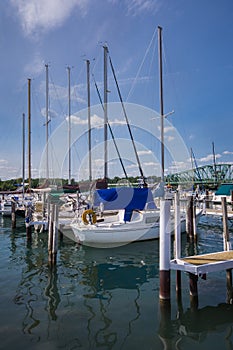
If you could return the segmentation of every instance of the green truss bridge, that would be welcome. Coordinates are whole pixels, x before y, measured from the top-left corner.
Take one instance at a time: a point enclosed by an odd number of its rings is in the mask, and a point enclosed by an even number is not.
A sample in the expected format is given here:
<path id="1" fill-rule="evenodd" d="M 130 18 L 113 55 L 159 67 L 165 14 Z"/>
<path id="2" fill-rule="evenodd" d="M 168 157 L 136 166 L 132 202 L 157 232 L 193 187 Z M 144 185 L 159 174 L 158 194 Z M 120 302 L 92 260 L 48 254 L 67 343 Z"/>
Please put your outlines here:
<path id="1" fill-rule="evenodd" d="M 172 185 L 184 184 L 191 183 L 195 185 L 199 184 L 200 185 L 216 186 L 223 182 L 227 183 L 228 182 L 233 182 L 233 163 L 231 164 L 225 164 L 207 165 L 203 166 L 190 170 L 172 174 L 165 177 L 166 183 L 170 183 Z"/>

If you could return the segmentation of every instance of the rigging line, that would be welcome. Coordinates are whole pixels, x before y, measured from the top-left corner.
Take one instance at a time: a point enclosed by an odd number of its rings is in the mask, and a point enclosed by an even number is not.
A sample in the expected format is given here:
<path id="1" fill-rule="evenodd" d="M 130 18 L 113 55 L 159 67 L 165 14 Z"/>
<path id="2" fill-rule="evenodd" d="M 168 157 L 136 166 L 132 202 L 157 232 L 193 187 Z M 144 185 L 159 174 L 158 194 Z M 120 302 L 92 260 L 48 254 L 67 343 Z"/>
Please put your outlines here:
<path id="1" fill-rule="evenodd" d="M 85 85 L 77 82 L 81 81 L 81 77 L 84 71 L 84 65 L 82 65 L 80 70 L 77 75 L 77 81 L 75 77 L 73 79 L 71 76 L 71 90 L 74 90 L 71 93 L 71 100 L 73 94 L 73 102 L 75 102 L 79 106 L 81 98 L 78 93 L 79 87 L 83 87 Z M 72 85 L 72 80 L 73 82 L 73 88 Z M 76 77 L 76 74 L 75 75 Z"/>
<path id="2" fill-rule="evenodd" d="M 64 109 L 60 100 L 59 94 L 58 93 L 57 88 L 52 77 L 51 73 L 49 71 L 49 74 L 53 88 L 54 88 L 55 94 L 56 99 L 60 107 L 61 111 L 61 112 L 63 116 L 66 115 L 64 111 Z"/>
<path id="3" fill-rule="evenodd" d="M 100 51 L 99 49 L 99 53 L 96 58 L 95 56 L 93 59 L 94 64 L 92 65 L 91 66 L 91 71 L 90 69 L 92 76 L 94 73 L 94 71 L 96 67 L 99 63 L 102 56 L 100 52 Z M 98 46 L 99 48 L 99 45 Z"/>
<path id="4" fill-rule="evenodd" d="M 109 55 L 110 64 L 113 74 L 117 89 L 122 107 L 125 118 L 130 136 L 133 146 L 135 154 L 137 161 L 140 174 L 142 177 L 144 185 L 146 185 L 146 183 L 142 168 L 140 162 L 139 157 L 137 152 L 135 143 L 133 137 L 131 129 L 129 123 L 125 108 L 121 94 L 118 83 L 116 77 L 114 69 L 111 58 Z"/>
<path id="5" fill-rule="evenodd" d="M 135 78 L 134 77 L 133 83 L 127 97 L 126 101 L 128 101 L 130 96 L 131 95 L 137 80 L 143 65 L 144 65 L 145 60 L 152 44 L 156 34 L 157 34 L 157 27 L 154 32 L 151 40 L 147 49 L 146 50 L 145 54 L 139 68 Z"/>
<path id="6" fill-rule="evenodd" d="M 108 126 L 111 134 L 111 136 L 113 140 L 116 151 L 120 162 L 126 179 L 128 180 L 128 176 L 125 169 L 120 153 L 116 143 L 116 141 L 111 127 L 109 121 L 107 121 Z M 100 93 L 96 82 L 94 76 L 94 74 L 92 74 L 92 75 L 97 92 L 98 96 L 100 100 L 101 105 L 104 111 L 103 101 L 102 101 Z"/>

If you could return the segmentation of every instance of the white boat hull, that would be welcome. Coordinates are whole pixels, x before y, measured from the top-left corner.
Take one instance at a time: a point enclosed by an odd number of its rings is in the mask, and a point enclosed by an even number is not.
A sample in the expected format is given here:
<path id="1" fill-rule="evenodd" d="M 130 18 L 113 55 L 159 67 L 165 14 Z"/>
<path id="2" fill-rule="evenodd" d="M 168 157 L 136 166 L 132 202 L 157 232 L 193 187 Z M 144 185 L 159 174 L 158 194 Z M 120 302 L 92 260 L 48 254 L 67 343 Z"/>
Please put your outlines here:
<path id="1" fill-rule="evenodd" d="M 111 247 L 115 247 L 137 241 L 143 241 L 150 240 L 159 239 L 160 231 L 158 212 L 156 213 L 157 221 L 153 223 L 146 224 L 144 219 L 142 220 L 135 220 L 128 222 L 105 222 L 101 223 L 84 225 L 83 223 L 72 223 L 70 226 L 72 230 L 64 231 L 64 235 L 76 242 L 85 245 L 96 247 L 106 248 Z M 181 232 L 186 232 L 186 221 L 184 217 L 181 220 Z M 171 219 L 171 234 L 174 234 L 174 223 Z M 196 218 L 199 219 L 200 212 Z"/>

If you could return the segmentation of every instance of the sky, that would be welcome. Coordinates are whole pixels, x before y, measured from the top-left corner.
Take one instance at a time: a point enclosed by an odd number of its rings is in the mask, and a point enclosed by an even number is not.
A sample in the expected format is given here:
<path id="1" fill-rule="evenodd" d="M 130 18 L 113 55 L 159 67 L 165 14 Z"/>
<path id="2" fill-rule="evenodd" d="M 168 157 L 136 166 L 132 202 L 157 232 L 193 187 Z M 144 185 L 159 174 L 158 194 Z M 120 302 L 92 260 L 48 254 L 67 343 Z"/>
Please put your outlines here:
<path id="1" fill-rule="evenodd" d="M 233 0 L 91 0 L 0 0 L 0 99 L 1 103 L 0 116 L 0 180 L 22 177 L 22 115 L 25 114 L 26 164 L 28 155 L 27 135 L 28 115 L 28 79 L 31 79 L 31 156 L 33 177 L 43 176 L 46 138 L 45 114 L 46 100 L 46 80 L 45 65 L 48 64 L 49 90 L 49 131 L 50 141 L 49 156 L 50 176 L 68 177 L 67 137 L 69 100 L 68 95 L 68 66 L 70 70 L 70 114 L 72 138 L 71 175 L 78 180 L 88 178 L 87 76 L 86 60 L 90 60 L 90 83 L 92 142 L 92 177 L 103 177 L 103 124 L 104 116 L 99 97 L 104 100 L 103 84 L 104 78 L 104 46 L 108 47 L 108 64 L 107 73 L 108 89 L 107 98 L 110 105 L 108 115 L 128 176 L 140 175 L 124 116 L 119 105 L 120 100 L 109 61 L 110 56 L 113 65 L 122 99 L 126 107 L 129 122 L 142 168 L 146 176 L 157 175 L 161 172 L 160 146 L 158 142 L 160 129 L 160 96 L 158 50 L 158 26 L 162 26 L 164 115 L 168 114 L 165 120 L 165 172 L 169 173 L 190 168 L 190 149 L 192 148 L 197 165 L 213 164 L 213 144 L 217 163 L 232 163 L 233 155 L 232 133 L 233 127 L 233 45 Z M 108 155 L 109 177 L 124 175 L 108 131 Z"/>

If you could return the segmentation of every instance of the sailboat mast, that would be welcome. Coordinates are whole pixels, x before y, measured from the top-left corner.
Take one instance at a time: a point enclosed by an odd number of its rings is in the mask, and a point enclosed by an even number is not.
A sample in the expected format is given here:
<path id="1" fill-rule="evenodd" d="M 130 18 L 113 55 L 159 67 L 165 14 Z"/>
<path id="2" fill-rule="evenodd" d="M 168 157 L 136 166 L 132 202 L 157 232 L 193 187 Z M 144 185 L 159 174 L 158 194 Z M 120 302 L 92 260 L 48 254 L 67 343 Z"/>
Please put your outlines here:
<path id="1" fill-rule="evenodd" d="M 217 179 L 216 164 L 216 160 L 215 151 L 214 142 L 212 142 L 213 157 L 214 171 L 214 185 L 216 185 Z"/>
<path id="2" fill-rule="evenodd" d="M 161 131 L 161 181 L 164 182 L 164 116 L 163 97 L 163 74 L 162 55 L 162 27 L 158 26 L 158 46 L 159 62 L 160 82 L 160 111 Z"/>
<path id="3" fill-rule="evenodd" d="M 70 67 L 67 67 L 68 73 L 68 184 L 71 184 L 71 111 L 70 94 Z"/>
<path id="4" fill-rule="evenodd" d="M 107 180 L 108 176 L 108 168 L 107 163 L 108 159 L 107 151 L 108 153 L 107 144 L 107 140 L 108 134 L 107 130 L 108 124 L 108 119 L 107 102 L 108 104 L 107 97 L 107 91 L 108 93 L 107 84 L 107 63 L 108 51 L 108 47 L 106 46 L 102 47 L 104 48 L 104 179 Z"/>
<path id="5" fill-rule="evenodd" d="M 49 115 L 49 97 L 48 99 L 49 91 L 48 74 L 48 64 L 45 65 L 46 71 L 46 180 L 50 179 L 49 178 L 49 164 L 48 147 L 48 133 Z"/>
<path id="6" fill-rule="evenodd" d="M 29 186 L 28 184 L 29 189 L 29 193 L 31 189 L 31 79 L 28 79 L 28 178 Z"/>
<path id="7" fill-rule="evenodd" d="M 23 112 L 22 117 L 22 184 L 23 188 L 22 192 L 23 198 L 24 200 L 25 188 L 25 115 Z"/>
<path id="8" fill-rule="evenodd" d="M 91 150 L 91 118 L 90 101 L 90 61 L 88 60 L 86 60 L 87 70 L 87 90 L 88 108 L 88 136 L 89 154 L 89 180 L 91 183 L 92 179 L 92 167 Z"/>

